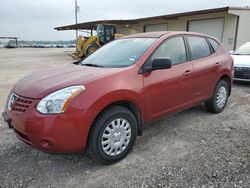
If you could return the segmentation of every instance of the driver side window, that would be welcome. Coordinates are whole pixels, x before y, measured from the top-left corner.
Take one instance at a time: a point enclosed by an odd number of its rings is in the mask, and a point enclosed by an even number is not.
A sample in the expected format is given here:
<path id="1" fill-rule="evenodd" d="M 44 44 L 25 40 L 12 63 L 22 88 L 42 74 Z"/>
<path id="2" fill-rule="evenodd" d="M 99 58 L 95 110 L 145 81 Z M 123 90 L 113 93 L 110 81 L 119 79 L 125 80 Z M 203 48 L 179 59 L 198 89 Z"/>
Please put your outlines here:
<path id="1" fill-rule="evenodd" d="M 184 37 L 175 37 L 167 40 L 156 50 L 151 58 L 152 59 L 160 58 L 165 57 L 170 57 L 172 61 L 172 65 L 174 65 L 186 62 L 187 60 L 186 50 L 185 45 L 183 38 Z"/>

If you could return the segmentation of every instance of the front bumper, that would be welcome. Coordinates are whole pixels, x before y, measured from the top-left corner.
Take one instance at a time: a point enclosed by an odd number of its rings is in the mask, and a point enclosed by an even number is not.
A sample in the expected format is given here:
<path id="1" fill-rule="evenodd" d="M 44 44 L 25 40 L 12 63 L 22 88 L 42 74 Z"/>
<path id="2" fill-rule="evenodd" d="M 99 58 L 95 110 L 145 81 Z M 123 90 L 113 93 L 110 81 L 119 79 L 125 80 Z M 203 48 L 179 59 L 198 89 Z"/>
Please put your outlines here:
<path id="1" fill-rule="evenodd" d="M 88 122 L 84 120 L 84 111 L 74 110 L 69 110 L 63 114 L 51 115 L 45 115 L 41 114 L 36 110 L 35 105 L 39 101 L 33 101 L 29 108 L 24 112 L 8 110 L 6 107 L 6 111 L 2 113 L 4 120 L 8 124 L 9 128 L 13 129 L 16 135 L 19 139 L 35 148 L 46 152 L 53 153 L 62 153 L 75 152 L 85 149 L 89 125 L 83 124 Z"/>
<path id="2" fill-rule="evenodd" d="M 13 128 L 11 124 L 11 118 L 9 118 L 6 112 L 2 112 L 2 117 L 3 115 L 4 120 L 8 125 L 11 130 Z"/>
<path id="3" fill-rule="evenodd" d="M 250 67 L 235 67 L 234 70 L 234 80 L 243 81 L 250 81 Z"/>

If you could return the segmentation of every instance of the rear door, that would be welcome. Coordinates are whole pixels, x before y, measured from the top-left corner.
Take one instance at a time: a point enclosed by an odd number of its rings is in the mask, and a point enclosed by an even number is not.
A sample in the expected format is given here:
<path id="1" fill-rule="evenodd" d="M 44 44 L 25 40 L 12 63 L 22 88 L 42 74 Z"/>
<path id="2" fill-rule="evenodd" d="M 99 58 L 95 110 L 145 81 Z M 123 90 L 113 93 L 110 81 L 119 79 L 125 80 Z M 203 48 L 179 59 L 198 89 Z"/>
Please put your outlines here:
<path id="1" fill-rule="evenodd" d="M 172 61 L 172 66 L 170 69 L 158 70 L 148 73 L 143 74 L 144 87 L 145 99 L 145 109 L 146 117 L 149 117 L 148 121 L 156 119 L 162 116 L 175 111 L 191 104 L 193 99 L 193 67 L 191 62 L 187 62 L 187 56 L 185 44 L 183 36 L 177 36 L 166 40 L 153 54 L 143 66 L 151 66 L 152 59 L 157 58 L 166 57 L 170 57 Z"/>
<path id="2" fill-rule="evenodd" d="M 189 45 L 190 57 L 192 63 L 194 68 L 194 75 L 193 73 L 194 82 L 193 82 L 195 90 L 194 94 L 194 98 L 198 101 L 201 101 L 208 98 L 212 95 L 214 88 L 218 78 L 218 71 L 220 67 L 220 61 L 216 53 L 213 53 L 212 49 L 209 45 L 205 37 L 195 36 L 187 36 L 186 38 Z"/>

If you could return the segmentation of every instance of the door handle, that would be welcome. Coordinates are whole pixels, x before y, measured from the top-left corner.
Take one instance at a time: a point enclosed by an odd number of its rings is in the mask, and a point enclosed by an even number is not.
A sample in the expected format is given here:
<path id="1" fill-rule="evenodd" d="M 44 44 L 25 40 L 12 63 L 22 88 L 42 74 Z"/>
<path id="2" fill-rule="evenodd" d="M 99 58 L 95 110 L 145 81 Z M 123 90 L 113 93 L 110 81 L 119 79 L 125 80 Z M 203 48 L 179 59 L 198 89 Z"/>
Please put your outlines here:
<path id="1" fill-rule="evenodd" d="M 215 64 L 216 66 L 220 66 L 220 62 L 216 62 Z"/>
<path id="2" fill-rule="evenodd" d="M 191 74 L 191 70 L 187 70 L 182 74 L 185 76 L 190 76 Z"/>

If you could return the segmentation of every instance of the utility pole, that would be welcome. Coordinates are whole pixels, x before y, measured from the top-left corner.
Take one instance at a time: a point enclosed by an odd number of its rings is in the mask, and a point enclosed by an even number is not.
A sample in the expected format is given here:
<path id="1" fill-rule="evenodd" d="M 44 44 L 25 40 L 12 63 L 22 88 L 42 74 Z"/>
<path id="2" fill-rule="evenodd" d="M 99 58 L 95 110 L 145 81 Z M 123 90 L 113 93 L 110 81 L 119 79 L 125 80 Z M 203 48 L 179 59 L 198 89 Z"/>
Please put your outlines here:
<path id="1" fill-rule="evenodd" d="M 76 49 L 77 47 L 78 33 L 78 27 L 77 29 L 78 20 L 77 13 L 79 8 L 77 2 L 77 0 L 75 0 L 75 15 L 76 29 Z"/>

